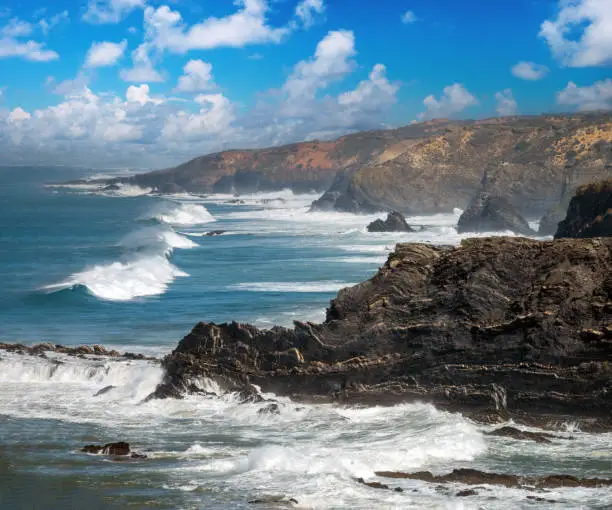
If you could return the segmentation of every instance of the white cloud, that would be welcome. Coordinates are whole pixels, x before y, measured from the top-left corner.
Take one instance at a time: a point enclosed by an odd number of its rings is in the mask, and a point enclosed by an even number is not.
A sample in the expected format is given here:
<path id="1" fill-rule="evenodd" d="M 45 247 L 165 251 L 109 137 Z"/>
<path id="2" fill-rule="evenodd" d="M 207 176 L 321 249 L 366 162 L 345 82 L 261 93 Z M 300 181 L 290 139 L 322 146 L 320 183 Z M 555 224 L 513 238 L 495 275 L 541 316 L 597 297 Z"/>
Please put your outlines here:
<path id="1" fill-rule="evenodd" d="M 41 62 L 58 59 L 59 55 L 54 51 L 45 48 L 43 43 L 32 40 L 25 41 L 22 39 L 32 34 L 33 26 L 29 23 L 13 18 L 9 23 L 0 29 L 0 58 L 17 57 L 23 58 L 30 61 Z"/>
<path id="2" fill-rule="evenodd" d="M 389 82 L 386 76 L 386 67 L 381 64 L 377 64 L 370 73 L 367 80 L 361 81 L 358 85 L 355 90 L 340 94 L 338 98 L 338 103 L 344 107 L 356 108 L 362 110 L 363 105 L 368 109 L 378 110 L 382 107 L 385 108 L 395 103 L 396 99 L 396 94 L 399 89 L 399 85 Z"/>
<path id="3" fill-rule="evenodd" d="M 462 84 L 457 83 L 443 88 L 443 93 L 439 100 L 432 95 L 425 98 L 423 102 L 427 110 L 419 115 L 419 119 L 428 119 L 450 117 L 461 112 L 470 107 L 478 104 L 477 100 Z"/>
<path id="4" fill-rule="evenodd" d="M 576 107 L 580 111 L 608 110 L 612 109 L 612 79 L 606 79 L 596 82 L 590 86 L 578 87 L 574 82 L 569 82 L 566 88 L 557 94 L 557 103 L 563 105 L 571 105 Z"/>
<path id="5" fill-rule="evenodd" d="M 31 114 L 27 112 L 20 107 L 17 107 L 11 111 L 8 117 L 8 121 L 11 123 L 20 123 L 26 120 L 31 118 Z"/>
<path id="6" fill-rule="evenodd" d="M 521 61 L 512 67 L 511 71 L 514 76 L 526 80 L 535 81 L 540 80 L 546 76 L 549 71 L 548 67 L 531 62 Z"/>
<path id="7" fill-rule="evenodd" d="M 326 9 L 323 0 L 303 0 L 298 3 L 295 12 L 296 16 L 301 22 L 306 29 L 310 27 L 316 22 L 316 17 L 322 15 Z"/>
<path id="8" fill-rule="evenodd" d="M 352 57 L 356 54 L 354 33 L 350 31 L 341 30 L 330 32 L 318 43 L 314 57 L 307 61 L 302 61 L 298 63 L 284 85 L 283 90 L 288 96 L 288 102 L 297 107 L 300 101 L 313 99 L 318 90 L 325 88 L 331 83 L 343 78 L 355 68 L 356 64 Z"/>
<path id="9" fill-rule="evenodd" d="M 612 63 L 612 2 L 608 0 L 560 0 L 558 13 L 556 19 L 544 21 L 541 26 L 539 35 L 546 40 L 554 57 L 563 65 L 573 67 L 604 66 Z"/>
<path id="10" fill-rule="evenodd" d="M 184 75 L 179 77 L 176 90 L 182 92 L 195 92 L 209 90 L 215 87 L 214 80 L 212 74 L 212 65 L 201 60 L 190 60 L 184 67 Z"/>
<path id="11" fill-rule="evenodd" d="M 331 94 L 328 89 L 356 69 L 354 35 L 350 32 L 338 31 L 327 34 L 317 46 L 312 57 L 296 64 L 284 84 L 261 95 L 255 107 L 242 111 L 225 94 L 208 92 L 198 95 L 191 101 L 153 96 L 147 83 L 128 86 L 124 97 L 107 93 L 96 94 L 87 86 L 87 74 L 82 72 L 74 79 L 60 87 L 65 96 L 57 104 L 36 111 L 22 121 L 8 123 L 8 111 L 0 121 L 0 149 L 6 162 L 45 162 L 106 166 L 110 165 L 162 167 L 180 163 L 192 157 L 229 148 L 255 148 L 316 138 L 333 138 L 353 131 L 385 127 L 384 121 L 396 98 L 399 85 L 388 80 L 386 67 L 379 63 L 351 90 Z M 207 76 L 200 68 L 198 79 Z"/>
<path id="12" fill-rule="evenodd" d="M 136 48 L 132 53 L 133 68 L 129 69 L 125 69 L 121 70 L 120 75 L 123 80 L 129 82 L 163 82 L 164 80 L 161 74 L 155 69 L 152 61 L 149 55 L 149 49 L 147 44 L 143 43 Z"/>
<path id="13" fill-rule="evenodd" d="M 49 34 L 51 30 L 64 21 L 69 21 L 69 14 L 67 10 L 65 10 L 48 19 L 44 18 L 40 19 L 38 23 L 42 31 L 45 36 Z"/>
<path id="14" fill-rule="evenodd" d="M 139 86 L 129 86 L 126 92 L 126 98 L 128 102 L 138 103 L 141 105 L 146 105 L 147 103 L 160 104 L 164 101 L 160 99 L 154 99 L 149 96 L 150 89 L 147 84 L 143 84 Z"/>
<path id="15" fill-rule="evenodd" d="M 1 32 L 3 36 L 10 38 L 26 37 L 30 35 L 33 30 L 33 26 L 28 22 L 23 21 L 17 18 L 12 18 L 7 25 L 2 28 Z"/>
<path id="16" fill-rule="evenodd" d="M 54 87 L 53 93 L 64 96 L 71 96 L 80 93 L 88 87 L 90 78 L 87 74 L 82 71 L 80 71 L 74 79 L 68 79 L 61 82 Z M 47 84 L 51 84 L 56 80 L 52 77 L 48 77 L 46 83 Z"/>
<path id="17" fill-rule="evenodd" d="M 418 21 L 418 17 L 416 15 L 412 10 L 407 10 L 401 17 L 401 19 L 402 23 L 406 24 L 410 24 L 414 23 Z"/>
<path id="18" fill-rule="evenodd" d="M 38 42 L 31 40 L 24 42 L 11 38 L 0 38 L 0 58 L 19 57 L 36 62 L 44 62 L 58 59 L 59 55 L 54 50 L 45 49 L 44 45 Z"/>
<path id="19" fill-rule="evenodd" d="M 495 94 L 496 104 L 497 102 L 496 109 L 497 113 L 501 116 L 509 116 L 516 115 L 518 111 L 518 106 L 516 101 L 513 96 L 511 89 L 506 89 Z"/>
<path id="20" fill-rule="evenodd" d="M 146 4 L 146 0 L 89 0 L 87 10 L 82 18 L 91 23 L 101 24 L 110 23 L 117 23 L 121 21 L 134 10 L 138 8 L 143 8 Z"/>
<path id="21" fill-rule="evenodd" d="M 227 137 L 231 135 L 231 125 L 235 118 L 233 106 L 230 100 L 221 94 L 197 95 L 194 101 L 203 107 L 196 113 L 190 113 L 182 110 L 168 117 L 161 133 L 162 138 L 172 143 L 183 140 L 198 140 L 215 135 L 222 134 Z"/>
<path id="22" fill-rule="evenodd" d="M 115 65 L 117 62 L 123 55 L 127 46 L 127 41 L 123 40 L 121 43 L 105 42 L 94 42 L 88 51 L 86 57 L 85 67 L 105 67 Z"/>
<path id="23" fill-rule="evenodd" d="M 276 28 L 269 25 L 266 15 L 268 8 L 267 0 L 237 0 L 241 8 L 235 13 L 222 18 L 211 17 L 189 27 L 183 21 L 179 12 L 171 10 L 168 6 L 164 5 L 156 9 L 148 6 L 145 11 L 145 26 L 148 39 L 153 47 L 161 51 L 165 50 L 177 53 L 182 53 L 192 50 L 211 49 L 221 47 L 242 47 L 253 44 L 278 43 L 289 33 L 289 29 L 285 27 Z"/>

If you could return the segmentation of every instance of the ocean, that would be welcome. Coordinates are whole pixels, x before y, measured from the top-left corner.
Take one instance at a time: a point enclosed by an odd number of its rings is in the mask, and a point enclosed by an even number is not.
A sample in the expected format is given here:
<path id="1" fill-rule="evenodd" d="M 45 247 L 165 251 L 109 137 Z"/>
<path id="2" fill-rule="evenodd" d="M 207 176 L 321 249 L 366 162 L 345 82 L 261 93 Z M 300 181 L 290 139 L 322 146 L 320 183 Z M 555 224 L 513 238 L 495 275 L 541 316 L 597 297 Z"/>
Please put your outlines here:
<path id="1" fill-rule="evenodd" d="M 563 424 L 552 444 L 535 444 L 485 434 L 494 427 L 477 424 L 464 417 L 417 403 L 386 407 L 350 408 L 327 405 L 303 405 L 280 399 L 280 414 L 261 413 L 264 403 L 241 404 L 233 394 L 225 394 L 212 382 L 208 383 L 211 395 L 143 402 L 164 376 L 156 362 L 83 359 L 52 354 L 44 358 L 0 352 L 0 509 L 156 508 L 161 509 L 298 508 L 335 509 L 423 509 L 612 508 L 612 489 L 556 489 L 543 492 L 482 485 L 474 497 L 455 497 L 466 486 L 443 486 L 410 480 L 392 480 L 403 492 L 379 490 L 357 483 L 355 479 L 377 480 L 374 471 L 430 471 L 442 474 L 461 467 L 525 475 L 561 474 L 608 478 L 612 476 L 612 434 L 586 434 L 571 423 Z M 408 218 L 409 223 L 424 228 L 416 233 L 374 234 L 364 227 L 377 216 L 307 212 L 316 195 L 295 195 L 289 191 L 242 196 L 154 196 L 136 187 L 105 190 L 91 184 L 76 187 L 44 186 L 87 175 L 82 169 L 0 168 L 0 341 L 30 344 L 48 342 L 69 345 L 93 344 L 160 357 L 169 352 L 198 321 L 245 321 L 266 328 L 277 324 L 290 326 L 293 320 L 324 321 L 326 305 L 339 289 L 362 281 L 375 274 L 397 242 L 460 243 L 455 227 L 460 213 Z M 148 459 L 122 462 L 78 452 L 84 444 L 128 440 L 132 448 L 147 455 Z"/>

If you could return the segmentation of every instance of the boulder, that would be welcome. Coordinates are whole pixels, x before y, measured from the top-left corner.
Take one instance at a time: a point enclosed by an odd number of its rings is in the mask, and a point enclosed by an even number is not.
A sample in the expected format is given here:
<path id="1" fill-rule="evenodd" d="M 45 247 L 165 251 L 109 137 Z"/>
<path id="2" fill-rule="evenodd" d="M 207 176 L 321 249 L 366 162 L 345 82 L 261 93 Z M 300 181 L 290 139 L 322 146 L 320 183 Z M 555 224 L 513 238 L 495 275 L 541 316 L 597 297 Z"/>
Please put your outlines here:
<path id="1" fill-rule="evenodd" d="M 551 434 L 540 432 L 532 432 L 520 430 L 514 427 L 506 426 L 487 433 L 488 435 L 502 437 L 507 437 L 519 440 L 532 441 L 539 443 L 551 443 L 551 439 L 557 437 Z"/>
<path id="2" fill-rule="evenodd" d="M 573 238 L 608 237 L 612 236 L 612 178 L 587 185 L 579 188 L 570 203 L 565 219 L 559 223 L 555 238 Z"/>
<path id="3" fill-rule="evenodd" d="M 146 455 L 131 451 L 129 443 L 125 442 L 117 442 L 115 443 L 110 443 L 103 445 L 87 445 L 82 448 L 81 452 L 98 455 L 102 455 L 116 457 L 120 457 L 137 460 L 138 459 L 147 459 Z"/>
<path id="4" fill-rule="evenodd" d="M 125 456 L 131 454 L 129 443 L 123 442 L 118 442 L 114 443 L 110 443 L 103 445 L 89 445 L 85 446 L 80 450 L 83 452 L 93 454 L 98 454 L 116 456 Z"/>
<path id="5" fill-rule="evenodd" d="M 404 216 L 398 212 L 392 212 L 388 214 L 386 221 L 380 219 L 376 220 L 368 225 L 367 228 L 368 232 L 413 232 L 415 231 L 406 221 Z"/>
<path id="6" fill-rule="evenodd" d="M 530 236 L 536 234 L 529 226 L 528 222 L 520 215 L 508 201 L 502 197 L 496 196 L 492 196 L 485 192 L 480 192 L 472 201 L 470 205 L 461 216 L 459 220 L 457 229 L 459 233 L 473 232 L 476 233 L 506 231 L 508 230 L 520 235 Z"/>

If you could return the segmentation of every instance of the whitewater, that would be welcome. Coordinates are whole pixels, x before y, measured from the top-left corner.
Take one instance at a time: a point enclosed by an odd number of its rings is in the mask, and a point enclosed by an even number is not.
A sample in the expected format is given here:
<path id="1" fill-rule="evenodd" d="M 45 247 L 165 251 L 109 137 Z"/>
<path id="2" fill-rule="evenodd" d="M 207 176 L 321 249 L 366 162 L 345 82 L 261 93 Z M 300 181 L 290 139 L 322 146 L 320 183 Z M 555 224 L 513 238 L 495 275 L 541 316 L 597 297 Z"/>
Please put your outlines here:
<path id="1" fill-rule="evenodd" d="M 589 434 L 568 423 L 559 423 L 552 444 L 534 444 L 486 434 L 493 428 L 419 402 L 389 407 L 352 408 L 298 403 L 266 393 L 264 402 L 243 404 L 238 395 L 223 392 L 212 380 L 197 381 L 206 394 L 178 400 L 147 400 L 165 375 L 158 360 L 113 359 L 94 356 L 73 357 L 50 352 L 44 357 L 0 352 L 0 508 L 103 508 L 210 509 L 247 508 L 380 509 L 455 509 L 610 508 L 612 493 L 609 489 L 559 489 L 540 491 L 483 485 L 476 496 L 458 498 L 455 494 L 468 487 L 456 484 L 439 485 L 410 480 L 378 480 L 374 471 L 431 471 L 439 475 L 460 467 L 528 475 L 559 474 L 609 478 L 612 464 L 612 434 Z M 78 345 L 86 343 L 163 358 L 198 320 L 251 322 L 266 327 L 291 324 L 293 320 L 323 320 L 329 299 L 341 288 L 371 278 L 397 242 L 458 244 L 463 237 L 454 228 L 460 212 L 407 219 L 424 230 L 412 233 L 369 234 L 364 227 L 379 216 L 308 212 L 314 195 L 295 195 L 288 191 L 237 197 L 229 195 L 155 195 L 151 190 L 43 187 L 47 173 L 24 173 L 1 186 L 0 232 L 4 249 L 0 253 L 0 341 Z M 124 440 L 148 459 L 120 462 L 78 452 L 85 444 Z M 404 492 L 378 490 L 355 482 L 357 478 L 388 483 Z M 270 401 L 278 403 L 278 413 L 269 411 Z M 279 499 L 256 506 L 248 501 Z"/>

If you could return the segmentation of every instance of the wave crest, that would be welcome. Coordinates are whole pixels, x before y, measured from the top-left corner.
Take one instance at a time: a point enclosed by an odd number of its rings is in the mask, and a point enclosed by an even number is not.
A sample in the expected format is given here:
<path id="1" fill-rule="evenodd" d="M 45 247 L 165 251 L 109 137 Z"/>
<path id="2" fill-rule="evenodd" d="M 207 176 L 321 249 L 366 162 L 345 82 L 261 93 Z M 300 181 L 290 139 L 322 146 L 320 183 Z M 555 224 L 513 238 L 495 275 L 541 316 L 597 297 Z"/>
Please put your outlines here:
<path id="1" fill-rule="evenodd" d="M 90 293 L 101 299 L 113 301 L 128 301 L 141 297 L 148 297 L 163 294 L 171 283 L 178 277 L 184 277 L 189 275 L 175 266 L 164 256 L 150 256 L 140 258 L 127 262 L 113 262 L 109 264 L 97 265 L 74 274 L 64 281 L 44 287 L 48 291 L 54 292 L 81 287 L 85 287 Z"/>
<path id="2" fill-rule="evenodd" d="M 203 205 L 190 203 L 169 203 L 156 207 L 145 219 L 153 219 L 161 223 L 172 225 L 188 226 L 199 225 L 209 223 L 216 221 L 215 219 Z"/>

